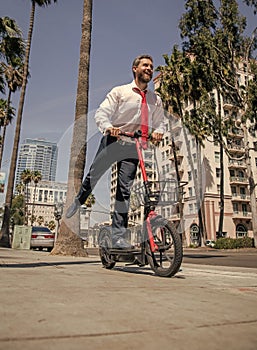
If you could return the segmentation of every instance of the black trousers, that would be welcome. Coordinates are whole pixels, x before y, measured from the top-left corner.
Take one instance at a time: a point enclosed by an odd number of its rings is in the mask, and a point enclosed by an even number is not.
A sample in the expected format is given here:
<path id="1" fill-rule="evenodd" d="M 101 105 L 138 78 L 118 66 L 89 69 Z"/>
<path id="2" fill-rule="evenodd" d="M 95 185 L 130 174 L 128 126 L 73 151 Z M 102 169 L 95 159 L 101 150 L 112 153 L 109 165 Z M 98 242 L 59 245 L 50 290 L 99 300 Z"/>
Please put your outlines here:
<path id="1" fill-rule="evenodd" d="M 117 138 L 107 135 L 102 138 L 96 155 L 87 175 L 84 179 L 77 197 L 81 204 L 83 204 L 93 190 L 99 180 L 102 176 L 111 166 L 115 162 L 117 162 L 117 166 L 118 176 L 114 212 L 112 218 L 112 224 L 113 240 L 114 242 L 122 237 L 124 238 L 126 234 L 126 229 L 128 225 L 128 212 L 129 208 L 130 192 L 136 173 L 138 162 L 138 157 L 135 144 L 133 143 L 126 143 L 122 141 L 117 141 Z"/>

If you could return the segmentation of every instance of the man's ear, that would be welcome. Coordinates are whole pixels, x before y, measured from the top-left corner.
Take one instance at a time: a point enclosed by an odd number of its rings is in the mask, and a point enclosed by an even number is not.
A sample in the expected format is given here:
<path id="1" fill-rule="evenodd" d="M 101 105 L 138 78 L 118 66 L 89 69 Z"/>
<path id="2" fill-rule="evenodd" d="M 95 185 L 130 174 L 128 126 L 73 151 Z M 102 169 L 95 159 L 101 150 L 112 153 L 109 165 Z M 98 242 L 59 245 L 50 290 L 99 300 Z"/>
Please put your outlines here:
<path id="1" fill-rule="evenodd" d="M 134 72 L 136 72 L 136 68 L 138 67 L 134 66 L 132 68 L 133 73 Z"/>

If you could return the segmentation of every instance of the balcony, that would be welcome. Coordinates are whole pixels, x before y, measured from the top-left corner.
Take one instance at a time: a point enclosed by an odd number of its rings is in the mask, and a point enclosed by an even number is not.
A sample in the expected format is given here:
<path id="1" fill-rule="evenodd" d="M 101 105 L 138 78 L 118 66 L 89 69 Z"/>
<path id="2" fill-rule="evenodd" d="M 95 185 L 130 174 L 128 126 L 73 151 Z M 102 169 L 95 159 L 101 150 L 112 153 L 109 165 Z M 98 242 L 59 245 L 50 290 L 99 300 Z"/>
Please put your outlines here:
<path id="1" fill-rule="evenodd" d="M 247 219 L 247 220 L 251 219 L 252 213 L 247 211 L 234 211 L 233 214 L 233 219 Z"/>
<path id="2" fill-rule="evenodd" d="M 177 159 L 182 160 L 183 159 L 183 155 L 181 153 L 177 152 L 176 155 Z M 174 161 L 174 157 L 175 158 L 173 153 L 172 153 L 169 158 L 169 160 Z"/>
<path id="3" fill-rule="evenodd" d="M 241 138 L 245 137 L 244 136 L 244 134 L 243 130 L 236 128 L 232 128 L 234 129 L 229 130 L 228 134 L 234 138 L 236 137 Z"/>
<path id="4" fill-rule="evenodd" d="M 249 202 L 250 200 L 250 196 L 245 194 L 240 194 L 232 193 L 232 201 L 234 201 L 239 202 L 237 201 L 244 202 Z"/>
<path id="5" fill-rule="evenodd" d="M 180 179 L 183 177 L 184 171 L 181 167 L 178 171 Z M 172 174 L 172 177 L 177 178 L 176 174 L 176 170 L 174 169 L 172 169 L 170 173 L 171 176 Z"/>
<path id="6" fill-rule="evenodd" d="M 243 142 L 242 144 L 232 143 L 233 144 L 228 144 L 228 148 L 230 152 L 243 154 L 244 152 L 245 154 L 245 150 Z"/>
<path id="7" fill-rule="evenodd" d="M 248 183 L 248 179 L 246 177 L 242 177 L 238 176 L 240 177 L 232 176 L 234 177 L 230 177 L 230 183 L 233 184 L 245 184 L 247 185 Z"/>
<path id="8" fill-rule="evenodd" d="M 170 218 L 171 220 L 171 221 L 175 222 L 173 221 L 180 221 L 180 213 L 174 213 L 176 214 L 172 214 Z"/>
<path id="9" fill-rule="evenodd" d="M 246 168 L 246 164 L 245 161 L 241 160 L 239 160 L 229 159 L 228 169 L 229 168 L 239 168 L 244 169 Z"/>

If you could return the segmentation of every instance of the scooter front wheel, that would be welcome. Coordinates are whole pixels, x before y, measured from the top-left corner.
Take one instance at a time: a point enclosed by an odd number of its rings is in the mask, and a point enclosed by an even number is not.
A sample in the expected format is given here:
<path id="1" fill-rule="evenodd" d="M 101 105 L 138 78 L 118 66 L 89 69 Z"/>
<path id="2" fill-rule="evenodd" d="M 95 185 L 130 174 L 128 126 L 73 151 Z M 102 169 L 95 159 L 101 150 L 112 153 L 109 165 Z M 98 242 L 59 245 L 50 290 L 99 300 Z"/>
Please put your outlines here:
<path id="1" fill-rule="evenodd" d="M 155 244 L 158 246 L 158 250 L 155 252 L 151 252 L 149 241 L 147 248 L 147 258 L 152 270 L 159 276 L 164 277 L 170 277 L 175 275 L 179 270 L 182 262 L 183 256 L 183 251 L 182 242 L 180 237 L 174 225 L 167 224 L 167 220 L 160 217 L 155 219 L 151 220 L 151 226 L 152 232 L 154 239 Z"/>
<path id="2" fill-rule="evenodd" d="M 115 265 L 116 262 L 113 260 L 111 254 L 110 255 L 109 250 L 112 246 L 112 240 L 110 231 L 108 229 L 104 228 L 99 233 L 99 256 L 100 256 L 103 267 L 107 269 L 112 269 Z"/>

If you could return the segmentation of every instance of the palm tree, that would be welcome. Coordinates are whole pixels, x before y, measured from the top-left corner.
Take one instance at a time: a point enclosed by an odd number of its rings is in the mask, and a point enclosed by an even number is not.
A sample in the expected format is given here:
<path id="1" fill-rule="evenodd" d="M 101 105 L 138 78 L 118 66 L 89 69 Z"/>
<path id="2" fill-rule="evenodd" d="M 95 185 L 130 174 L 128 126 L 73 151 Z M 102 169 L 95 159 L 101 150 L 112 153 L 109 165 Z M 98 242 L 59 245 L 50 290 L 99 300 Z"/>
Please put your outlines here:
<path id="1" fill-rule="evenodd" d="M 27 41 L 24 66 L 23 79 L 22 85 L 17 116 L 13 148 L 10 166 L 8 181 L 5 203 L 3 220 L 1 232 L 0 246 L 9 247 L 9 231 L 10 215 L 10 211 L 12 200 L 14 186 L 16 166 L 18 154 L 18 149 L 20 140 L 20 136 L 24 103 L 25 101 L 25 97 L 27 81 L 28 74 L 30 53 L 34 23 L 36 5 L 41 7 L 49 5 L 53 2 L 57 2 L 57 0 L 31 0 L 31 5 L 30 22 Z"/>
<path id="2" fill-rule="evenodd" d="M 80 187 L 83 178 L 84 172 L 86 153 L 87 123 L 88 102 L 89 80 L 90 51 L 91 45 L 92 15 L 92 0 L 84 0 L 83 11 L 82 34 L 81 38 L 80 51 L 79 73 L 78 80 L 76 104 L 75 116 L 69 166 L 67 198 L 64 210 L 64 213 L 67 208 L 72 202 Z M 87 254 L 84 248 L 82 240 L 79 237 L 79 213 L 67 222 L 63 219 L 60 226 L 60 231 L 54 248 L 50 254 L 78 255 L 82 256 L 86 256 Z"/>
<path id="3" fill-rule="evenodd" d="M 23 68 L 24 66 L 22 61 L 20 58 L 16 57 L 10 64 L 5 64 L 3 61 L 1 64 L 9 90 L 8 92 L 8 96 L 6 104 L 6 111 L 4 120 L 3 125 L 3 132 L 0 153 L 0 168 L 2 162 L 4 147 L 6 131 L 7 126 L 10 122 L 8 114 L 14 109 L 10 106 L 11 102 L 11 94 L 16 92 L 17 89 L 21 87 L 22 83 L 23 75 Z"/>
<path id="4" fill-rule="evenodd" d="M 28 186 L 29 184 L 32 180 L 32 174 L 31 170 L 27 169 L 25 169 L 21 174 L 21 178 L 20 178 L 25 187 L 25 211 L 25 224 L 28 224 L 28 207 L 29 195 Z"/>
<path id="5" fill-rule="evenodd" d="M 41 181 L 42 177 L 41 173 L 38 171 L 36 170 L 32 172 L 32 179 L 34 183 L 34 187 L 33 200 L 32 206 L 31 219 L 31 224 L 33 227 L 34 218 L 33 220 L 34 216 L 34 207 L 35 203 L 36 189 L 38 182 Z"/>
<path id="6" fill-rule="evenodd" d="M 2 159 L 5 139 L 7 124 L 8 126 L 11 122 L 15 114 L 15 109 L 10 105 L 10 101 L 6 100 L 0 99 L 0 131 L 3 127 L 3 132 L 1 136 L 0 149 L 0 169 L 1 167 Z"/>
<path id="7" fill-rule="evenodd" d="M 4 60 L 1 63 L 0 72 L 1 76 L 0 87 L 0 91 L 4 94 L 4 81 L 1 74 L 5 73 L 5 69 L 4 64 L 11 65 L 18 59 L 23 59 L 25 52 L 25 43 L 22 37 L 22 33 L 16 22 L 12 19 L 8 17 L 2 17 L 0 20 L 0 58 Z"/>

